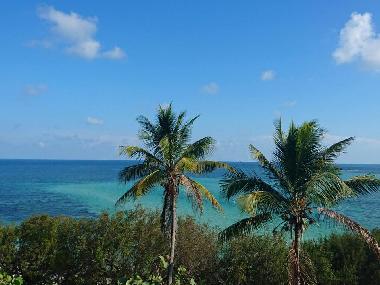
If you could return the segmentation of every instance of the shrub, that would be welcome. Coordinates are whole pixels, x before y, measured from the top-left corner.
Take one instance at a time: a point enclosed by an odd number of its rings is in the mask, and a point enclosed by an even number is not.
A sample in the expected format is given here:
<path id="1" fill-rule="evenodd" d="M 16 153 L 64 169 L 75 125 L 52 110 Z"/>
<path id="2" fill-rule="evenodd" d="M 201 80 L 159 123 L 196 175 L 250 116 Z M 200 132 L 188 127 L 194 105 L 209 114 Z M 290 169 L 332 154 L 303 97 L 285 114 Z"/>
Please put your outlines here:
<path id="1" fill-rule="evenodd" d="M 120 212 L 113 215 L 103 214 L 95 219 L 76 219 L 65 217 L 35 216 L 16 226 L 0 226 L 0 269 L 9 273 L 23 276 L 26 285 L 55 284 L 60 285 L 115 284 L 127 277 L 136 282 L 140 280 L 146 282 L 156 275 L 157 256 L 166 256 L 170 247 L 166 239 L 161 233 L 159 213 L 138 208 L 124 213 Z M 206 225 L 199 225 L 192 218 L 184 217 L 179 220 L 176 263 L 183 266 L 175 268 L 177 273 L 186 268 L 185 276 L 192 276 L 197 284 L 207 285 L 230 284 L 287 284 L 287 265 L 288 245 L 285 240 L 268 235 L 237 238 L 223 245 L 218 242 L 216 230 Z M 304 247 L 316 268 L 318 284 L 345 284 L 379 284 L 380 276 L 380 263 L 363 242 L 355 236 L 348 234 L 330 236 L 320 240 L 305 242 Z M 380 230 L 375 230 L 374 234 L 380 241 Z"/>
<path id="2" fill-rule="evenodd" d="M 8 275 L 8 274 L 4 272 L 0 272 L 0 285 L 21 285 L 23 284 L 23 280 L 21 276 L 14 276 Z"/>
<path id="3" fill-rule="evenodd" d="M 255 236 L 251 237 L 244 237 L 233 240 L 225 246 L 222 252 L 219 270 L 220 270 L 220 280 L 224 282 L 223 284 L 269 284 L 287 284 L 287 262 L 288 248 L 284 240 L 279 238 L 274 238 L 271 236 Z"/>
<path id="4" fill-rule="evenodd" d="M 316 269 L 318 283 L 327 285 L 340 284 L 359 284 L 372 285 L 380 284 L 380 263 L 376 258 L 372 251 L 368 248 L 366 244 L 356 236 L 348 233 L 338 235 L 334 234 L 328 237 L 315 241 L 311 241 L 305 242 L 305 249 L 309 254 Z M 380 230 L 374 230 L 373 234 L 380 242 Z"/>

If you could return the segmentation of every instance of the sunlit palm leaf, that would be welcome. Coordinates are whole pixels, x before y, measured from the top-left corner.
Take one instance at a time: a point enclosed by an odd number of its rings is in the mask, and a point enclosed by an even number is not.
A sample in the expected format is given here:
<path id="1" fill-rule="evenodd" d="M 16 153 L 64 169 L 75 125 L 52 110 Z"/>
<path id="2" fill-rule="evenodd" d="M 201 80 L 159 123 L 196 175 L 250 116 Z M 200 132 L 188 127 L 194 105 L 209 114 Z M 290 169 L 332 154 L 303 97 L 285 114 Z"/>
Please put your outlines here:
<path id="1" fill-rule="evenodd" d="M 228 163 L 213 161 L 198 161 L 198 160 L 186 157 L 183 157 L 177 164 L 179 169 L 181 169 L 185 171 L 198 174 L 202 174 L 211 172 L 215 170 L 215 169 L 222 168 L 227 170 L 231 172 L 235 172 L 235 169 L 228 164 Z"/>
<path id="2" fill-rule="evenodd" d="M 179 179 L 179 183 L 183 186 L 185 187 L 186 191 L 187 197 L 191 200 L 193 207 L 194 210 L 198 210 L 203 213 L 203 203 L 202 194 L 200 190 L 193 182 L 193 181 L 184 175 L 180 175 L 182 176 Z"/>
<path id="3" fill-rule="evenodd" d="M 146 176 L 138 181 L 126 192 L 117 200 L 116 205 L 118 205 L 122 204 L 126 202 L 130 199 L 136 199 L 144 195 L 150 191 L 153 187 L 162 182 L 163 178 L 163 173 L 159 170 L 155 170 L 155 171 Z"/>
<path id="4" fill-rule="evenodd" d="M 256 230 L 265 223 L 271 220 L 271 214 L 269 213 L 264 213 L 256 215 L 256 216 L 243 219 L 236 223 L 228 227 L 221 232 L 219 234 L 219 239 L 224 242 L 225 242 L 235 237 L 242 235 L 246 235 L 251 233 L 255 230 Z"/>
<path id="5" fill-rule="evenodd" d="M 380 258 L 380 249 L 379 245 L 377 241 L 371 234 L 368 230 L 364 228 L 359 224 L 347 217 L 341 214 L 329 209 L 323 208 L 318 208 L 318 212 L 323 215 L 329 218 L 333 219 L 343 225 L 350 230 L 358 234 L 368 245 L 374 252 L 378 258 L 379 260 Z"/>
<path id="6" fill-rule="evenodd" d="M 194 180 L 184 175 L 182 175 L 180 179 L 180 183 L 186 187 L 189 191 L 193 191 L 195 193 L 200 193 L 200 195 L 196 194 L 196 198 L 198 199 L 198 195 L 199 196 L 201 200 L 203 196 L 204 197 L 212 204 L 212 206 L 221 211 L 223 210 L 221 206 L 217 200 L 208 189 L 201 184 Z M 202 201 L 199 201 L 200 208 L 202 208 Z"/>
<path id="7" fill-rule="evenodd" d="M 274 192 L 262 191 L 256 191 L 251 193 L 240 196 L 237 200 L 239 205 L 241 209 L 251 215 L 255 215 L 258 213 L 264 213 L 262 212 L 271 213 L 278 213 L 283 210 L 289 205 L 282 197 L 278 195 Z"/>

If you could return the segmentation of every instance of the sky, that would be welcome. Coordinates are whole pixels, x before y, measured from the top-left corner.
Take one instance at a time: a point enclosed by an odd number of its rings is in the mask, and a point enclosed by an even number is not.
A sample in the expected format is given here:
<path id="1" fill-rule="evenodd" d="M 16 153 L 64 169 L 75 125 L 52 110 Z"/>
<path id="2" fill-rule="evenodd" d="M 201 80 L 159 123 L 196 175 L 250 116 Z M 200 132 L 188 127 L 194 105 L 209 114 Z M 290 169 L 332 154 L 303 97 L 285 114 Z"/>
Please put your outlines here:
<path id="1" fill-rule="evenodd" d="M 172 103 L 176 111 L 186 110 L 189 118 L 199 114 L 199 118 L 194 126 L 193 140 L 209 135 L 216 139 L 216 149 L 210 158 L 231 161 L 250 161 L 248 145 L 253 144 L 270 157 L 272 147 L 273 121 L 281 117 L 286 127 L 292 119 L 298 124 L 315 118 L 327 131 L 325 141 L 327 145 L 353 135 L 357 139 L 339 159 L 340 163 L 380 163 L 380 1 L 370 1 L 211 1 L 44 1 L 0 1 L 0 158 L 61 159 L 119 159 L 117 147 L 121 145 L 138 145 L 136 117 L 142 114 L 153 119 L 158 105 Z"/>

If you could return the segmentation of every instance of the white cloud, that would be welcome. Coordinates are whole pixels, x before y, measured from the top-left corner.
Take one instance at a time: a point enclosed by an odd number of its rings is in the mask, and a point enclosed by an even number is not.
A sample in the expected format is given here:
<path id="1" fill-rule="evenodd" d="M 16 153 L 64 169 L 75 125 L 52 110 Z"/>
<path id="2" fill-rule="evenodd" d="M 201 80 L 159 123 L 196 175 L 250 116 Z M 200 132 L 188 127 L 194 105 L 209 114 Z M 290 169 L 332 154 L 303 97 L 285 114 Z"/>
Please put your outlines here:
<path id="1" fill-rule="evenodd" d="M 90 117 L 89 115 L 86 120 L 87 124 L 94 125 L 101 125 L 105 122 L 104 121 L 100 119 L 95 117 Z"/>
<path id="2" fill-rule="evenodd" d="M 27 95 L 31 96 L 35 96 L 40 95 L 46 92 L 48 89 L 47 85 L 43 84 L 39 84 L 35 85 L 28 85 L 24 87 L 24 93 Z"/>
<path id="3" fill-rule="evenodd" d="M 111 50 L 104 52 L 103 55 L 105 58 L 114 59 L 120 59 L 125 57 L 126 55 L 124 51 L 120 48 L 116 46 Z"/>
<path id="4" fill-rule="evenodd" d="M 333 56 L 336 62 L 340 64 L 348 63 L 356 60 L 363 63 L 368 67 L 375 70 L 380 71 L 380 38 L 378 34 L 376 34 L 372 20 L 372 15 L 369 13 L 358 14 L 360 13 L 352 13 L 350 19 L 340 31 L 339 45 L 337 49 L 334 51 Z"/>
<path id="5" fill-rule="evenodd" d="M 261 80 L 265 81 L 269 81 L 275 79 L 275 72 L 272 70 L 266 70 L 262 72 L 261 76 Z"/>
<path id="6" fill-rule="evenodd" d="M 84 17 L 74 12 L 67 13 L 57 10 L 51 6 L 41 6 L 38 10 L 38 16 L 51 24 L 51 31 L 53 38 L 50 40 L 32 41 L 32 43 L 46 42 L 50 43 L 53 41 L 64 48 L 67 53 L 88 59 L 92 59 L 102 57 L 110 59 L 120 59 L 125 57 L 125 52 L 117 46 L 110 50 L 106 51 L 102 51 L 102 44 L 94 38 L 97 31 L 97 19 L 95 18 Z"/>
<path id="7" fill-rule="evenodd" d="M 217 94 L 219 92 L 220 88 L 218 84 L 214 82 L 211 82 L 207 84 L 203 86 L 202 85 L 202 90 L 204 93 L 211 94 Z"/>

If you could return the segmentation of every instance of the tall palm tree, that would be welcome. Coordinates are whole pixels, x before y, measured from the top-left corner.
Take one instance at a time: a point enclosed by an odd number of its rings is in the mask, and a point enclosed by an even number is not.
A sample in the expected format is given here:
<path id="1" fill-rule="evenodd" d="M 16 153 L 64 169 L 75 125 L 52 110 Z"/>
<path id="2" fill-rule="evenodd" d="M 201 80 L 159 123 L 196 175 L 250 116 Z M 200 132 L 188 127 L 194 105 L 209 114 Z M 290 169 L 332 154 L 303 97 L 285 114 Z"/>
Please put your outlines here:
<path id="1" fill-rule="evenodd" d="M 283 131 L 280 120 L 275 123 L 273 160 L 269 161 L 258 149 L 250 144 L 250 151 L 253 157 L 265 171 L 266 176 L 249 175 L 242 171 L 231 172 L 225 176 L 221 183 L 222 191 L 228 199 L 237 196 L 238 203 L 250 216 L 225 229 L 220 234 L 221 240 L 227 240 L 237 235 L 251 232 L 270 221 L 281 221 L 274 229 L 275 232 L 290 232 L 292 239 L 289 255 L 289 278 L 291 284 L 303 284 L 309 282 L 302 268 L 306 268 L 307 262 L 301 264 L 301 259 L 306 258 L 300 251 L 300 242 L 303 234 L 308 227 L 317 221 L 320 215 L 334 219 L 361 236 L 380 258 L 380 250 L 377 242 L 368 231 L 347 217 L 327 208 L 334 206 L 343 199 L 371 193 L 380 190 L 380 180 L 371 175 L 359 176 L 344 180 L 340 177 L 340 171 L 334 161 L 355 138 L 350 137 L 325 148 L 322 143 L 325 132 L 315 121 L 306 122 L 299 126 L 291 123 L 287 134 Z"/>
<path id="2" fill-rule="evenodd" d="M 135 146 L 121 146 L 121 154 L 137 159 L 140 163 L 124 168 L 119 174 L 120 180 L 126 183 L 132 180 L 137 180 L 132 187 L 119 198 L 116 204 L 121 204 L 131 199 L 135 199 L 145 195 L 156 186 L 163 188 L 163 207 L 161 217 L 161 229 L 170 239 L 170 257 L 168 271 L 168 284 L 172 284 L 173 278 L 174 261 L 177 225 L 177 203 L 180 187 L 185 190 L 187 195 L 191 200 L 195 208 L 201 211 L 203 210 L 203 197 L 210 201 L 215 208 L 222 209 L 219 203 L 209 190 L 199 183 L 191 178 L 186 174 L 191 173 L 200 174 L 210 172 L 217 168 L 230 168 L 226 163 L 202 160 L 212 151 L 214 144 L 214 139 L 210 137 L 205 137 L 193 143 L 190 143 L 192 126 L 198 116 L 185 122 L 185 112 L 176 115 L 172 109 L 171 103 L 168 107 L 159 107 L 155 122 L 151 122 L 148 118 L 141 116 L 136 119 L 141 126 L 139 136 L 146 148 Z"/>

